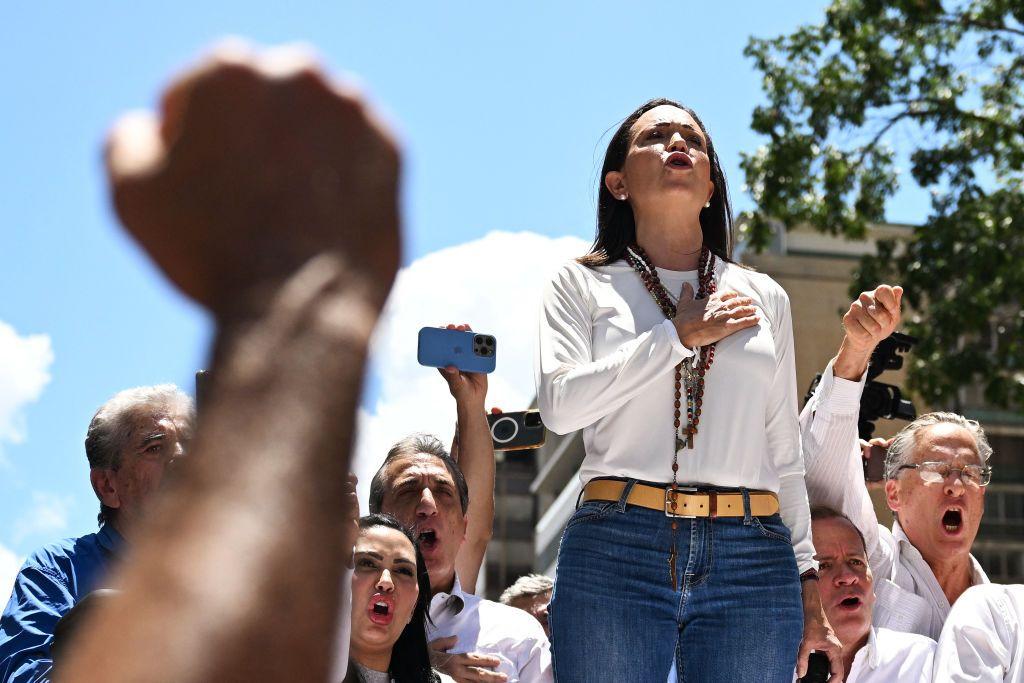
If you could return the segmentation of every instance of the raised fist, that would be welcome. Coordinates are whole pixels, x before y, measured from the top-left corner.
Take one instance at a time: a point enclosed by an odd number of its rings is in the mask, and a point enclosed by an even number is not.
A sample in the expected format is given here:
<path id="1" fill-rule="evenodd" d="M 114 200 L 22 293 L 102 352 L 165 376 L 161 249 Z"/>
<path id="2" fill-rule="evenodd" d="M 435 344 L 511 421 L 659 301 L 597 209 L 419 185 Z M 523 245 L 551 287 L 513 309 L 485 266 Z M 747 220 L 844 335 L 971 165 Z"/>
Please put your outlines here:
<path id="1" fill-rule="evenodd" d="M 292 46 L 258 52 L 242 43 L 223 44 L 194 68 L 174 79 L 163 95 L 159 114 L 132 112 L 113 127 L 105 150 L 115 207 L 123 224 L 165 273 L 183 292 L 221 317 L 231 317 L 239 308 L 256 306 L 286 278 L 319 253 L 338 256 L 379 305 L 385 298 L 399 261 L 397 194 L 398 156 L 395 142 L 358 94 L 340 87 L 324 74 L 307 51 Z"/>
<path id="2" fill-rule="evenodd" d="M 882 284 L 872 291 L 861 293 L 856 301 L 852 302 L 850 308 L 843 318 L 843 326 L 846 332 L 846 342 L 855 350 L 870 353 L 877 344 L 892 334 L 900 323 L 901 311 L 902 287 Z"/>

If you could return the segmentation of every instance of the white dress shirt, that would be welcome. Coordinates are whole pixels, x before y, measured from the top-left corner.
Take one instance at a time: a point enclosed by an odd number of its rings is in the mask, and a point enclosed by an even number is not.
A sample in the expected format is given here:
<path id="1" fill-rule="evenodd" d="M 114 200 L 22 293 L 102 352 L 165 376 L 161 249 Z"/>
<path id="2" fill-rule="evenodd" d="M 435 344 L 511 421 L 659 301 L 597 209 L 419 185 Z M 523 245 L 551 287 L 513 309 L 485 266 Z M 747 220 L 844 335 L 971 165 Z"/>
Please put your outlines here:
<path id="1" fill-rule="evenodd" d="M 935 665 L 935 680 L 954 683 L 968 682 L 985 683 L 1019 683 L 1024 680 L 1024 585 L 1012 585 L 1002 586 L 990 584 L 970 588 L 956 601 L 940 636 Z"/>
<path id="2" fill-rule="evenodd" d="M 864 376 L 857 382 L 834 377 L 831 362 L 823 374 L 821 382 L 801 413 L 801 436 L 805 462 L 807 490 L 812 503 L 829 506 L 848 516 L 863 534 L 874 579 L 875 604 L 873 622 L 876 626 L 920 634 L 937 640 L 950 609 L 950 604 L 930 567 L 896 522 L 890 530 L 879 524 L 864 480 L 862 455 L 858 443 L 857 423 Z M 970 556 L 973 585 L 988 583 L 988 578 L 974 557 Z"/>
<path id="3" fill-rule="evenodd" d="M 934 640 L 920 635 L 881 628 L 871 627 L 867 641 L 855 655 L 850 671 L 845 672 L 845 683 L 927 683 L 933 680 L 933 666 L 936 644 Z"/>
<path id="4" fill-rule="evenodd" d="M 672 481 L 674 366 L 694 354 L 681 344 L 673 323 L 667 320 L 634 270 L 625 260 L 591 269 L 574 262 L 564 265 L 545 289 L 540 326 L 537 366 L 538 404 L 544 423 L 560 435 L 582 428 L 586 454 L 579 476 L 584 483 L 595 477 L 613 476 L 665 483 Z M 717 343 L 714 363 L 706 375 L 702 412 L 693 450 L 685 447 L 678 452 L 679 482 L 768 490 L 779 494 L 782 519 L 790 529 L 799 570 L 816 567 L 810 537 L 810 521 L 800 452 L 792 326 L 789 297 L 769 276 L 716 260 L 717 291 L 733 290 L 752 299 L 762 318 L 758 326 L 738 331 Z M 685 281 L 697 288 L 697 271 L 671 271 L 658 268 L 659 277 L 670 294 L 677 295 Z M 684 404 L 681 428 L 686 426 Z"/>
<path id="5" fill-rule="evenodd" d="M 477 653 L 496 656 L 502 661 L 495 671 L 506 674 L 510 683 L 548 683 L 553 681 L 550 645 L 541 625 L 533 616 L 522 610 L 487 600 L 475 595 L 463 592 L 457 576 L 451 593 L 438 593 L 432 597 L 429 612 L 434 625 L 427 624 L 428 641 L 453 636 L 459 639 L 449 653 Z"/>

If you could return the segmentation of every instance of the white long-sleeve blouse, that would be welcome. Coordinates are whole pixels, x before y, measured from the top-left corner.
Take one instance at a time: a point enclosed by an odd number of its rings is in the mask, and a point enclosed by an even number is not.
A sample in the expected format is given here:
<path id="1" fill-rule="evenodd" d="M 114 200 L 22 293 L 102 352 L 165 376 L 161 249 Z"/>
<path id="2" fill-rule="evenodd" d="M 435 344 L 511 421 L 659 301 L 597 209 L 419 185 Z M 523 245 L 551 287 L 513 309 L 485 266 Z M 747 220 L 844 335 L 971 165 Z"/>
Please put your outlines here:
<path id="1" fill-rule="evenodd" d="M 582 428 L 586 454 L 579 474 L 584 484 L 594 477 L 613 476 L 666 483 L 672 480 L 674 366 L 692 355 L 625 259 L 606 266 L 590 268 L 572 261 L 562 267 L 544 290 L 536 371 L 539 410 L 547 427 L 560 435 Z M 728 336 L 718 343 L 713 364 L 706 376 L 702 411 L 693 449 L 684 448 L 678 453 L 679 482 L 767 490 L 778 493 L 783 522 L 789 527 L 800 572 L 816 567 L 800 446 L 792 326 L 789 297 L 769 276 L 716 260 L 718 291 L 733 290 L 752 299 L 762 318 L 759 324 Z M 674 296 L 686 281 L 697 289 L 697 271 L 672 271 L 658 268 L 659 278 Z M 684 405 L 681 422 L 686 422 Z"/>

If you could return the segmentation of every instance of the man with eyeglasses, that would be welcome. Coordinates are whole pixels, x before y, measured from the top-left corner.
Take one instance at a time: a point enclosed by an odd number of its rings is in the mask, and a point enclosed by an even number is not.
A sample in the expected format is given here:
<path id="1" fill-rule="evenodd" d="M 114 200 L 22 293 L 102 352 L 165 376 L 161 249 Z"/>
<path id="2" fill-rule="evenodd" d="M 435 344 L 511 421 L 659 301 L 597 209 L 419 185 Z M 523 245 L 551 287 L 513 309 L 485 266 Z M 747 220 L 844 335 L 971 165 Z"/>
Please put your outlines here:
<path id="1" fill-rule="evenodd" d="M 985 488 L 992 476 L 988 462 L 992 450 L 979 423 L 956 414 L 939 412 L 922 415 L 902 430 L 890 443 L 885 462 L 885 498 L 896 519 L 891 530 L 879 524 L 865 482 L 857 429 L 860 401 L 868 362 L 875 345 L 890 335 L 899 324 L 902 288 L 883 285 L 855 300 L 843 320 L 846 333 L 836 357 L 828 365 L 816 390 L 801 412 L 801 428 L 808 494 L 812 505 L 824 505 L 840 511 L 854 522 L 865 538 L 869 561 L 875 580 L 874 626 L 938 638 L 953 603 L 968 587 L 990 582 L 970 551 L 983 516 Z"/>

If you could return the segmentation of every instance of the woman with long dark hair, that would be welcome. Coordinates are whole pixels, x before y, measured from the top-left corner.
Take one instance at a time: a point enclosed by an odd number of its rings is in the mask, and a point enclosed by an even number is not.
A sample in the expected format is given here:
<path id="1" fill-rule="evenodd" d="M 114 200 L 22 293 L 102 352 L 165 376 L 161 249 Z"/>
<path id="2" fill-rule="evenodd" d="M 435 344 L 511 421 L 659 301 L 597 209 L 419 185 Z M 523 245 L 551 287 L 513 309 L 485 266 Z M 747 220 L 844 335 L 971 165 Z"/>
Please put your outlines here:
<path id="1" fill-rule="evenodd" d="M 426 565 L 415 538 L 410 531 L 394 518 L 384 514 L 370 514 L 359 519 L 359 533 L 353 550 L 352 611 L 349 672 L 345 682 L 352 683 L 439 683 L 452 680 L 448 676 L 434 672 L 431 668 L 425 630 L 431 592 Z"/>
<path id="2" fill-rule="evenodd" d="M 597 236 L 589 254 L 563 267 L 546 289 L 540 330 L 537 400 L 545 423 L 558 434 L 582 429 L 586 453 L 580 472 L 584 492 L 562 538 L 549 617 L 557 681 L 664 681 L 675 663 L 680 681 L 790 681 L 799 656 L 801 674 L 810 649 L 826 650 L 839 674 L 838 644 L 826 623 L 818 595 L 808 507 L 799 442 L 791 315 L 788 297 L 775 281 L 732 262 L 732 215 L 726 183 L 708 130 L 692 110 L 667 99 L 646 102 L 623 122 L 610 141 L 600 179 Z"/>

